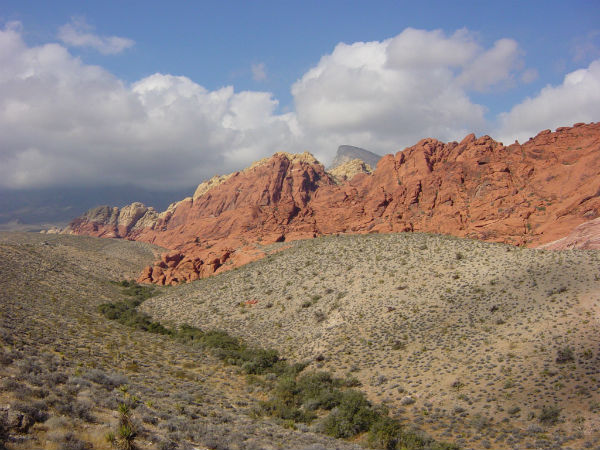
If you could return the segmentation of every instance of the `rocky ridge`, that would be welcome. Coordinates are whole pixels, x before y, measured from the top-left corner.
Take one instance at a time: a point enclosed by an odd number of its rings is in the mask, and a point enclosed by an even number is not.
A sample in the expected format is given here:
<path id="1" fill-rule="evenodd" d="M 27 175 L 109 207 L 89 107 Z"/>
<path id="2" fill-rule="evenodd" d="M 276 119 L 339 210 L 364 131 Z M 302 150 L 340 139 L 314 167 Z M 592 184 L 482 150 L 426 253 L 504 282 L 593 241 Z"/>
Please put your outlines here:
<path id="1" fill-rule="evenodd" d="M 582 124 L 543 131 L 525 143 L 506 146 L 487 136 L 468 135 L 460 142 L 443 142 L 429 138 L 393 155 L 383 156 L 373 173 L 357 173 L 343 181 L 326 172 L 323 166 L 309 154 L 295 155 L 279 153 L 258 162 L 243 171 L 212 179 L 200 185 L 195 194 L 159 213 L 140 204 L 133 204 L 123 209 L 104 207 L 98 208 L 73 221 L 66 232 L 144 241 L 172 249 L 140 276 L 140 281 L 169 284 L 200 278 L 264 257 L 266 244 L 338 233 L 361 233 L 415 231 L 433 232 L 517 245 L 538 246 L 565 237 L 578 225 L 598 217 L 600 213 L 600 123 Z"/>

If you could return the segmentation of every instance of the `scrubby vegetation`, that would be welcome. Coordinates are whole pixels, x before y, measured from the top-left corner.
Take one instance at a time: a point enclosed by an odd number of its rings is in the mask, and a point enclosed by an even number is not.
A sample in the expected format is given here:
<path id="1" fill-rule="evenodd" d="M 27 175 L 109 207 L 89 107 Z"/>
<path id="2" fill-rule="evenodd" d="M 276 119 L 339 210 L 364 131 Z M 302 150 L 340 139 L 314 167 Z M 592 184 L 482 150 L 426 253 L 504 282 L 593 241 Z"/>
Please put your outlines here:
<path id="1" fill-rule="evenodd" d="M 356 449 L 358 443 L 376 448 L 431 448 L 446 440 L 464 448 L 595 448 L 600 442 L 596 416 L 600 408 L 597 322 L 600 260 L 595 252 L 543 252 L 445 237 L 414 234 L 328 237 L 304 242 L 276 244 L 293 248 L 222 275 L 181 286 L 154 287 L 107 281 L 133 277 L 155 257 L 150 248 L 139 243 L 68 236 L 23 235 L 16 239 L 0 234 L 0 303 L 0 420 L 6 418 L 5 446 L 12 450 L 31 448 L 108 448 L 107 438 L 117 446 L 143 448 L 325 448 Z M 130 427 L 119 409 L 121 404 L 129 404 Z"/>
<path id="2" fill-rule="evenodd" d="M 310 362 L 305 371 L 330 371 L 334 377 L 344 378 L 349 372 L 362 382 L 361 390 L 372 404 L 386 404 L 391 418 L 401 420 L 406 429 L 412 424 L 440 440 L 457 442 L 461 447 L 490 448 L 569 446 L 600 445 L 600 432 L 592 430 L 595 419 L 588 405 L 600 398 L 596 380 L 600 379 L 597 324 L 597 300 L 600 289 L 600 257 L 592 251 L 550 252 L 419 233 L 357 236 L 329 236 L 308 241 L 276 244 L 265 249 L 277 249 L 278 245 L 292 248 L 217 277 L 175 287 L 141 305 L 140 310 L 173 324 L 183 323 L 208 329 L 217 327 L 249 342 L 278 350 L 289 359 Z M 540 410 L 550 401 L 561 408 L 561 420 L 539 422 Z M 530 426 L 543 427 L 544 433 L 528 432 Z M 317 409 L 318 420 L 308 423 L 320 423 L 326 412 Z M 582 432 L 570 433 L 576 419 Z M 550 437 L 551 442 L 541 443 L 543 434 Z"/>
<path id="3" fill-rule="evenodd" d="M 271 399 L 262 402 L 255 411 L 256 415 L 266 414 L 282 420 L 289 424 L 310 423 L 323 416 L 322 412 L 330 412 L 321 419 L 319 430 L 335 438 L 350 438 L 369 432 L 367 442 L 379 446 L 383 441 L 386 449 L 405 449 L 410 450 L 428 448 L 452 449 L 459 447 L 452 444 L 438 443 L 421 433 L 406 432 L 399 422 L 390 418 L 385 407 L 372 405 L 363 393 L 349 387 L 356 385 L 356 380 L 336 378 L 326 371 L 302 373 L 307 364 L 300 363 L 290 364 L 280 356 L 277 350 L 249 346 L 241 340 L 221 330 L 204 331 L 185 324 L 175 329 L 166 327 L 157 322 L 152 322 L 147 314 L 139 312 L 136 307 L 154 294 L 153 287 L 140 286 L 133 282 L 124 281 L 119 284 L 125 288 L 123 294 L 133 297 L 128 301 L 101 304 L 98 310 L 109 319 L 148 332 L 168 335 L 189 345 L 199 346 L 210 351 L 227 364 L 237 366 L 247 375 L 270 375 Z M 113 440 L 126 450 L 131 448 L 127 439 L 134 440 L 135 431 L 126 414 L 121 411 L 121 418 L 117 435 L 112 435 Z M 129 409 L 124 404 L 119 409 Z"/>

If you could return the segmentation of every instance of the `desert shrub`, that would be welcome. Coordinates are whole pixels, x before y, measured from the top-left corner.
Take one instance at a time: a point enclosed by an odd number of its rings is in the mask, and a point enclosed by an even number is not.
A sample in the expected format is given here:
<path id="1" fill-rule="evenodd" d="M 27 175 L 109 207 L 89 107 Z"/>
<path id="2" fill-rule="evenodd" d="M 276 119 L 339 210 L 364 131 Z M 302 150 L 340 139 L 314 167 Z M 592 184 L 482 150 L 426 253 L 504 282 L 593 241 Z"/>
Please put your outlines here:
<path id="1" fill-rule="evenodd" d="M 391 450 L 396 448 L 402 431 L 401 425 L 396 421 L 386 416 L 374 422 L 369 431 L 368 442 L 371 447 Z"/>
<path id="2" fill-rule="evenodd" d="M 371 426 L 378 418 L 376 412 L 363 393 L 355 390 L 348 390 L 343 393 L 339 406 L 328 415 L 323 423 L 323 430 L 327 434 L 337 438 L 346 438 L 351 437 L 368 430 Z"/>
<path id="3" fill-rule="evenodd" d="M 514 415 L 518 414 L 521 410 L 522 409 L 518 406 L 514 406 L 514 407 L 509 408 L 507 412 L 508 412 L 509 415 Z"/>
<path id="4" fill-rule="evenodd" d="M 114 373 L 108 374 L 98 369 L 92 369 L 84 374 L 83 378 L 98 384 L 102 386 L 108 390 L 112 390 L 119 386 L 127 384 L 128 380 L 125 376 L 120 374 Z"/>
<path id="5" fill-rule="evenodd" d="M 0 365 L 8 365 L 12 363 L 14 359 L 12 355 L 4 350 L 0 348 Z"/>
<path id="6" fill-rule="evenodd" d="M 6 449 L 5 448 L 5 444 L 6 442 L 9 438 L 9 430 L 8 423 L 7 414 L 6 412 L 2 412 L 1 414 L 0 412 L 0 450 Z"/>
<path id="7" fill-rule="evenodd" d="M 28 416 L 35 422 L 45 422 L 48 418 L 47 410 L 48 408 L 46 403 L 39 401 L 31 403 L 18 403 L 14 405 L 14 409 Z"/>
<path id="8" fill-rule="evenodd" d="M 173 332 L 157 322 L 152 321 L 149 315 L 138 311 L 136 308 L 147 299 L 153 296 L 156 292 L 154 287 L 148 286 L 143 286 L 131 281 L 124 281 L 119 284 L 125 288 L 122 293 L 133 298 L 123 301 L 101 304 L 97 310 L 110 320 L 115 320 L 124 325 L 130 326 L 141 330 L 159 334 L 170 334 Z"/>
<path id="9" fill-rule="evenodd" d="M 48 374 L 45 377 L 46 383 L 48 387 L 53 387 L 59 384 L 64 384 L 68 380 L 68 376 L 64 373 L 60 372 L 56 372 Z"/>
<path id="10" fill-rule="evenodd" d="M 560 364 L 562 364 L 574 361 L 574 355 L 573 350 L 569 347 L 562 347 L 564 348 L 560 348 L 557 352 L 556 362 Z"/>
<path id="11" fill-rule="evenodd" d="M 185 343 L 192 344 L 200 342 L 204 334 L 199 328 L 193 327 L 186 324 L 183 324 L 173 335 L 179 340 Z"/>
<path id="12" fill-rule="evenodd" d="M 142 285 L 138 284 L 135 280 L 121 280 L 123 281 L 113 283 L 123 288 L 122 293 L 129 296 L 144 297 L 148 298 L 153 295 L 154 295 L 156 290 L 155 286 L 149 285 Z"/>
<path id="13" fill-rule="evenodd" d="M 111 303 L 102 304 L 98 307 L 100 312 L 106 317 L 111 320 L 115 320 L 124 325 L 152 333 L 163 334 L 172 334 L 172 331 L 168 329 L 158 322 L 152 321 L 150 315 L 140 312 L 136 308 L 141 304 L 142 300 L 137 299 Z"/>
<path id="14" fill-rule="evenodd" d="M 272 349 L 245 349 L 241 354 L 241 356 L 244 361 L 241 368 L 248 374 L 262 374 L 272 367 L 279 361 L 279 356 L 277 351 Z"/>
<path id="15" fill-rule="evenodd" d="M 477 413 L 473 417 L 471 421 L 471 425 L 479 431 L 480 431 L 487 427 L 490 423 L 490 419 L 487 417 L 481 414 Z"/>
<path id="16" fill-rule="evenodd" d="M 158 449 L 161 450 L 175 450 L 180 447 L 176 444 L 178 443 L 172 440 L 168 439 L 166 440 L 161 440 L 159 443 Z"/>
<path id="17" fill-rule="evenodd" d="M 74 417 L 78 418 L 86 422 L 91 423 L 95 422 L 95 418 L 91 413 L 92 406 L 88 403 L 83 403 L 78 401 L 74 401 L 69 399 L 61 402 L 56 402 L 54 406 L 57 412 L 62 415 Z"/>
<path id="18" fill-rule="evenodd" d="M 213 330 L 204 333 L 200 339 L 201 343 L 206 347 L 225 351 L 239 351 L 243 348 L 239 339 L 229 335 L 227 332 L 219 330 Z"/>
<path id="19" fill-rule="evenodd" d="M 83 450 L 90 449 L 91 445 L 79 439 L 71 432 L 64 433 L 60 433 L 54 436 L 52 439 L 60 445 L 59 449 L 66 450 Z"/>
<path id="20" fill-rule="evenodd" d="M 36 374 L 34 375 L 40 374 L 44 371 L 42 367 L 35 359 L 31 358 L 32 359 L 24 359 L 17 362 L 16 364 L 20 371 L 20 375 Z"/>
<path id="21" fill-rule="evenodd" d="M 0 381 L 0 390 L 3 391 L 15 391 L 20 387 L 22 386 L 22 383 L 18 382 L 16 379 L 12 378 L 5 378 Z"/>
<path id="22" fill-rule="evenodd" d="M 148 414 L 142 416 L 142 421 L 145 423 L 156 426 L 158 423 L 158 418 L 152 415 Z"/>
<path id="23" fill-rule="evenodd" d="M 315 319 L 317 323 L 319 323 L 323 322 L 327 318 L 326 314 L 321 311 L 315 311 L 314 314 Z"/>
<path id="24" fill-rule="evenodd" d="M 546 425 L 554 425 L 559 421 L 560 417 L 561 409 L 557 406 L 544 406 L 541 411 L 539 417 L 540 422 Z"/>
<path id="25" fill-rule="evenodd" d="M 304 405 L 307 409 L 312 410 L 319 409 L 330 410 L 339 405 L 342 398 L 342 392 L 338 388 L 344 384 L 343 380 L 332 377 L 330 373 L 326 372 L 313 372 L 304 375 L 298 379 L 297 385 L 299 402 Z"/>
<path id="26" fill-rule="evenodd" d="M 316 415 L 309 411 L 303 410 L 278 398 L 274 398 L 268 401 L 259 403 L 262 412 L 274 417 L 287 421 L 302 423 L 308 423 L 315 419 Z"/>

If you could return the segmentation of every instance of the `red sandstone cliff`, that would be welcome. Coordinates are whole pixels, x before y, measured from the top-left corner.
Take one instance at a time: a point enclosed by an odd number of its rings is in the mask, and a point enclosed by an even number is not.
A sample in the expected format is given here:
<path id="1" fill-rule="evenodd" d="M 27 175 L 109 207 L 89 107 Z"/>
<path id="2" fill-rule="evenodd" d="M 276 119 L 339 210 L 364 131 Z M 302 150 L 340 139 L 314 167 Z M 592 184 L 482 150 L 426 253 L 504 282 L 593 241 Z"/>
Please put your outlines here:
<path id="1" fill-rule="evenodd" d="M 487 136 L 477 138 L 471 134 L 459 142 L 444 143 L 433 139 L 426 139 L 396 154 L 383 157 L 372 174 L 361 173 L 339 185 L 310 154 L 294 155 L 280 153 L 256 163 L 244 171 L 213 179 L 200 185 L 193 198 L 184 199 L 161 214 L 140 204 L 134 204 L 122 209 L 98 208 L 73 221 L 68 231 L 73 233 L 133 239 L 157 244 L 174 250 L 141 274 L 140 280 L 165 284 L 196 279 L 265 256 L 254 244 L 297 239 L 335 233 L 426 231 L 522 245 L 537 246 L 565 237 L 577 226 L 600 215 L 600 122 L 544 131 L 522 145 L 516 143 L 506 147 Z"/>

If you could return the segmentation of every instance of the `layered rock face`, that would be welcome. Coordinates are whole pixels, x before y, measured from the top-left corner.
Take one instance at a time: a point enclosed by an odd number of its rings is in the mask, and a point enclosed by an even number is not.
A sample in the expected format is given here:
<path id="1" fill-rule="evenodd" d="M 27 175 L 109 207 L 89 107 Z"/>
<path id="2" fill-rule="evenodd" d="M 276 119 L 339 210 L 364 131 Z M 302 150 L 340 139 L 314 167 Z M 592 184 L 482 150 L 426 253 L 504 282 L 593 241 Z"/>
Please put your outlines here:
<path id="1" fill-rule="evenodd" d="M 336 180 L 309 154 L 295 155 L 280 153 L 256 163 L 244 171 L 213 179 L 200 185 L 194 196 L 172 205 L 161 214 L 140 204 L 134 204 L 121 210 L 105 207 L 94 209 L 71 223 L 69 232 L 141 240 L 174 249 L 142 274 L 140 281 L 168 284 L 196 279 L 237 266 L 264 256 L 263 244 L 336 233 L 426 231 L 520 245 L 537 246 L 565 237 L 577 226 L 600 216 L 600 123 L 543 131 L 523 145 L 517 143 L 506 147 L 487 136 L 477 138 L 471 134 L 459 142 L 444 143 L 434 139 L 426 139 L 396 154 L 383 157 L 372 174 L 359 170 L 344 181 Z"/>

